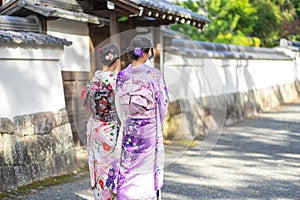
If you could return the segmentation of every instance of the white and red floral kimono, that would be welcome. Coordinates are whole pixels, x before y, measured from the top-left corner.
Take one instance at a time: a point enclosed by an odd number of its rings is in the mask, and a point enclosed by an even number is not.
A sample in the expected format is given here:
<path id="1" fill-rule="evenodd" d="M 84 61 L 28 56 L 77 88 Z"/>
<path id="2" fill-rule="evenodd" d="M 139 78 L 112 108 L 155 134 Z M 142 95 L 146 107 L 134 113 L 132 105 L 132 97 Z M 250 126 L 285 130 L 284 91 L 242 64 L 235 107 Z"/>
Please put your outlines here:
<path id="1" fill-rule="evenodd" d="M 109 169 L 111 168 L 113 159 L 114 153 L 118 130 L 118 124 L 113 93 L 116 85 L 116 76 L 111 72 L 98 72 L 83 93 L 89 95 L 84 95 L 83 100 L 90 102 L 86 106 L 91 115 L 87 124 L 87 139 L 88 161 L 90 176 L 91 186 L 93 189 L 95 200 L 112 200 L 117 198 L 106 185 Z M 104 95 L 107 98 L 100 98 Z"/>
<path id="2" fill-rule="evenodd" d="M 162 124 L 167 110 L 168 102 L 168 97 L 167 90 L 163 76 L 159 70 L 144 64 L 134 68 L 130 65 L 119 73 L 117 78 L 116 95 L 116 104 L 119 116 L 122 122 L 115 153 L 116 154 L 114 168 L 110 170 L 107 184 L 117 196 L 121 200 L 144 200 L 157 199 L 157 191 L 161 189 L 163 182 L 164 158 L 164 151 L 162 129 Z"/>

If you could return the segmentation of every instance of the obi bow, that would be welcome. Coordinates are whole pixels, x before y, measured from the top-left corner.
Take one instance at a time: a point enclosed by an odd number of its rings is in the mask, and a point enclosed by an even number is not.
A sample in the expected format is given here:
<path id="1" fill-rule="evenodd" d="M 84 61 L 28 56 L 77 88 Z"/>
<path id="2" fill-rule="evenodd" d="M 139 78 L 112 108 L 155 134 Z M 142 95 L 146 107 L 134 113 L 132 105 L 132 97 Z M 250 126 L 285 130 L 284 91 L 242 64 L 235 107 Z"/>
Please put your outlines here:
<path id="1" fill-rule="evenodd" d="M 130 115 L 138 114 L 142 114 L 149 110 L 153 108 L 155 104 L 153 93 L 149 84 L 140 85 L 131 83 L 124 83 L 122 90 L 120 93 L 120 104 L 128 104 L 128 110 Z"/>

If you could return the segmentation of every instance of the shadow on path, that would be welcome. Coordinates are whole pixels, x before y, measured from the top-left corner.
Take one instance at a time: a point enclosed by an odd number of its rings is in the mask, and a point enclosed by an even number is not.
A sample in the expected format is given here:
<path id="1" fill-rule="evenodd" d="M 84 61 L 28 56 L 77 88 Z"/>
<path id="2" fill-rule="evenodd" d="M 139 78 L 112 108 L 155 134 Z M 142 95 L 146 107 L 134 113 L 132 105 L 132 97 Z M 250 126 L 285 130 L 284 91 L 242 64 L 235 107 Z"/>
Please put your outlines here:
<path id="1" fill-rule="evenodd" d="M 255 120 L 247 120 L 229 127 L 225 128 L 212 151 L 204 158 L 200 159 L 199 154 L 199 148 L 191 148 L 176 162 L 166 168 L 166 181 L 163 189 L 164 195 L 164 199 L 172 200 L 183 199 L 253 199 L 300 199 L 300 103 L 286 105 L 278 110 L 260 114 Z"/>

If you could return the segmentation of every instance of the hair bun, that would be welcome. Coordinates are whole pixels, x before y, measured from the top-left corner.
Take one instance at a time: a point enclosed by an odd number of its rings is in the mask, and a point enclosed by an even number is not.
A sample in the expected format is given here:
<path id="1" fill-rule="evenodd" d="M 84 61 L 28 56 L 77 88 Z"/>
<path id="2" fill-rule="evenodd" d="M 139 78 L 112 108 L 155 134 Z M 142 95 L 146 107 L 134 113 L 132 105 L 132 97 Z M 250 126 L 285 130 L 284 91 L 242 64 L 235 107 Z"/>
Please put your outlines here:
<path id="1" fill-rule="evenodd" d="M 151 49 L 152 56 L 151 57 L 153 56 L 153 46 L 150 40 L 144 37 L 139 36 L 135 36 L 131 41 L 131 42 L 128 48 L 127 49 L 127 53 L 130 59 L 134 60 L 138 60 L 139 58 L 143 56 L 143 53 L 147 53 L 148 54 Z"/>
<path id="2" fill-rule="evenodd" d="M 120 56 L 120 52 L 118 47 L 116 45 L 112 44 L 107 44 L 107 45 L 100 49 L 99 47 L 98 52 L 100 60 L 101 63 L 105 66 L 109 66 L 113 64 Z"/>

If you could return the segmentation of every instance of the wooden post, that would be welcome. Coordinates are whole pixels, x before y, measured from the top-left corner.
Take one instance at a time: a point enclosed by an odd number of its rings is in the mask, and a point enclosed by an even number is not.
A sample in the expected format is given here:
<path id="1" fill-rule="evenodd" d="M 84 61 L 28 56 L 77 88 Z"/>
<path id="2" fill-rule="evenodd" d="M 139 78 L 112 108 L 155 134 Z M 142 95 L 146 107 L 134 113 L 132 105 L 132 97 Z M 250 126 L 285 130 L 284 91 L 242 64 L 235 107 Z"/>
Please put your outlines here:
<path id="1" fill-rule="evenodd" d="M 94 34 L 92 31 L 92 35 L 90 32 L 90 40 L 89 45 L 90 43 L 89 47 L 90 45 L 90 68 L 89 79 L 90 81 L 93 77 L 96 70 L 96 61 L 97 49 L 95 49 L 95 47 L 93 43 L 93 40 Z"/>
<path id="2" fill-rule="evenodd" d="M 131 39 L 135 36 L 135 31 L 134 34 L 131 35 L 131 34 L 122 35 L 122 38 L 120 42 L 121 47 L 123 51 L 121 57 L 121 65 L 122 69 L 123 69 L 128 66 L 128 65 L 130 62 L 129 58 L 128 58 L 126 50 L 130 43 Z M 130 17 L 126 23 L 122 23 L 122 27 L 121 31 L 126 31 L 131 30 L 135 28 L 135 23 L 134 19 L 131 18 Z"/>
<path id="3" fill-rule="evenodd" d="M 160 69 L 161 71 L 162 66 L 160 66 L 161 62 L 160 64 L 160 47 L 161 49 L 160 42 L 160 28 L 158 27 L 154 27 L 153 32 L 153 39 L 154 55 L 155 53 L 154 58 L 154 67 Z"/>
<path id="4" fill-rule="evenodd" d="M 116 12 L 115 10 L 111 10 L 110 15 L 110 40 L 111 38 L 110 42 L 116 44 L 118 47 L 120 43 L 119 39 L 119 36 L 117 36 L 115 35 L 119 33 L 119 25 Z"/>

